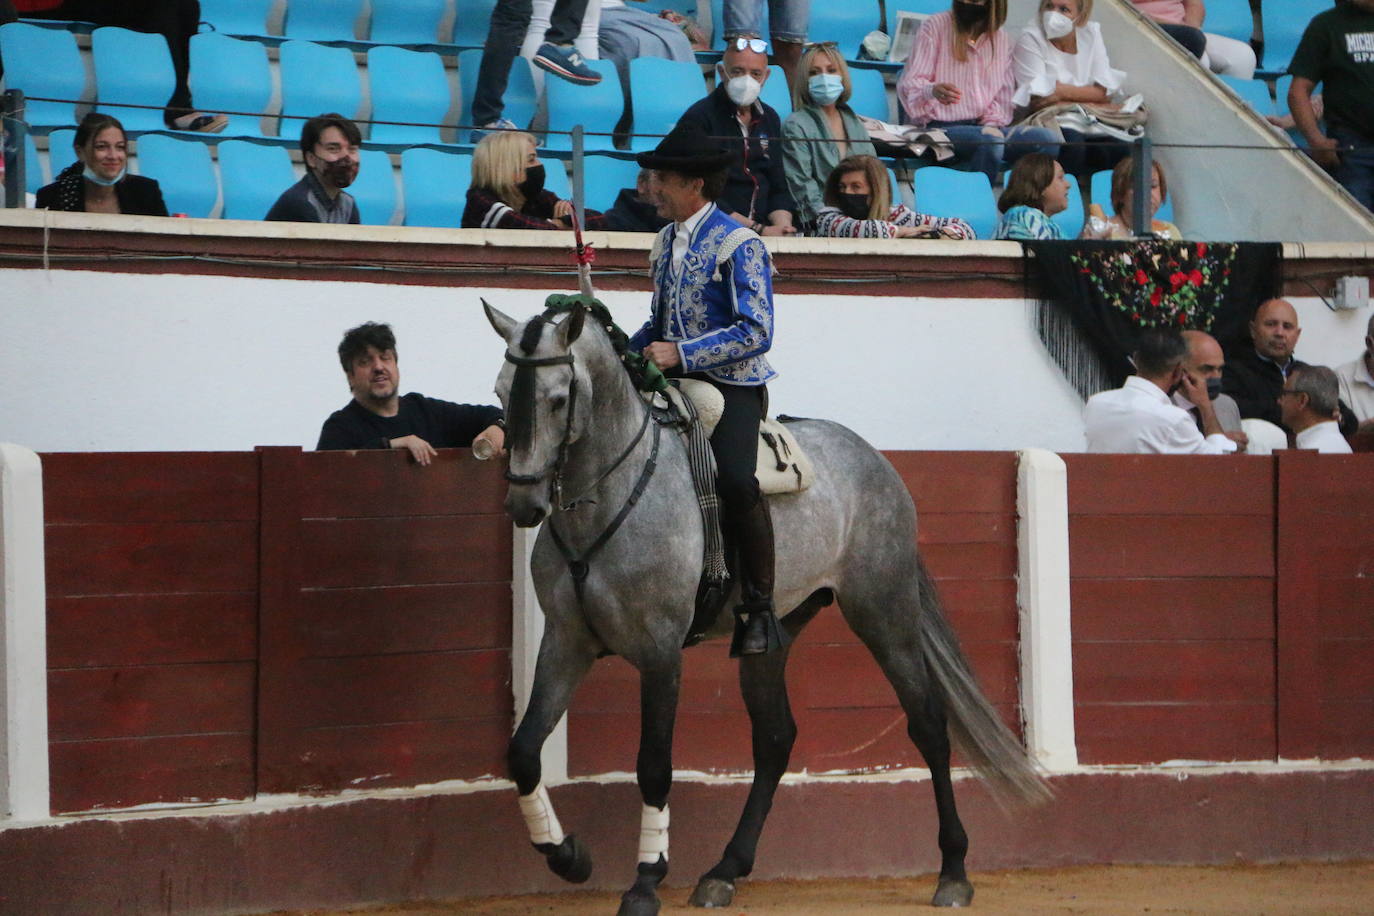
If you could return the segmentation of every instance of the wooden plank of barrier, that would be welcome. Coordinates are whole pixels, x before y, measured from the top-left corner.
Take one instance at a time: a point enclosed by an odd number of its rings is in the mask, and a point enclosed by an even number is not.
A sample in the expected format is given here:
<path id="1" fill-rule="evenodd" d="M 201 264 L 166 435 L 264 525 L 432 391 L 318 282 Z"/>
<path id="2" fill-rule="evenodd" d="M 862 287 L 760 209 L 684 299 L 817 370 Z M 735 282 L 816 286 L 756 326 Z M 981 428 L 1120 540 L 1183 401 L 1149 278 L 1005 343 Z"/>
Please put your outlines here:
<path id="1" fill-rule="evenodd" d="M 257 521 L 257 462 L 251 454 L 239 452 L 176 452 L 120 453 L 95 452 L 87 453 L 49 453 L 42 458 L 56 485 L 45 487 L 45 514 L 49 525 L 108 523 L 114 524 L 205 521 Z"/>
<path id="2" fill-rule="evenodd" d="M 1288 450 L 1277 453 L 1277 498 L 1278 502 L 1277 553 L 1277 718 L 1278 756 L 1285 759 L 1308 759 L 1320 755 L 1322 685 L 1319 664 L 1319 639 L 1320 525 L 1323 521 L 1311 497 L 1311 478 L 1323 472 L 1316 452 Z"/>

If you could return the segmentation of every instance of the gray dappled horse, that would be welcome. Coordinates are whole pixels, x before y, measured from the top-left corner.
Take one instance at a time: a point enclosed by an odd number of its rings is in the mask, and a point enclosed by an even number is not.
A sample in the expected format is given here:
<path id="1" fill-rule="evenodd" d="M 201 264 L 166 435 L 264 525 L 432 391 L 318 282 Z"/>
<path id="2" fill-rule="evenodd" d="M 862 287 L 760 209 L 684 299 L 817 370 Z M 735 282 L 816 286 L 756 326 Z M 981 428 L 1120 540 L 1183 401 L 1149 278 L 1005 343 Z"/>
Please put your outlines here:
<path id="1" fill-rule="evenodd" d="M 507 510 L 518 527 L 544 525 L 533 548 L 532 575 L 546 623 L 527 709 L 509 745 L 509 765 L 532 841 L 555 873 L 575 883 L 590 876 L 591 856 L 573 834 L 563 832 L 541 779 L 540 751 L 594 660 L 606 650 L 621 656 L 640 672 L 641 732 L 636 774 L 643 801 L 638 876 L 621 900 L 620 916 L 658 913 L 657 887 L 667 873 L 668 816 L 673 728 L 681 678 L 682 648 L 692 620 L 702 566 L 704 536 L 685 449 L 678 435 L 653 421 L 606 334 L 580 305 L 556 323 L 546 314 L 520 323 L 483 303 L 489 320 L 508 346 L 496 388 L 507 413 L 509 454 Z M 794 637 L 824 606 L 837 601 L 848 624 L 869 649 L 894 688 L 908 719 L 908 733 L 929 766 L 938 813 L 942 863 L 934 905 L 967 905 L 974 893 L 963 866 L 968 842 L 956 810 L 950 775 L 951 740 L 1005 798 L 1040 799 L 1048 793 L 1019 744 L 977 689 L 915 547 L 915 510 L 908 491 L 890 464 L 856 434 L 832 422 L 806 419 L 790 426 L 816 469 L 816 481 L 803 493 L 769 497 L 777 538 L 775 603 Z M 741 690 L 751 719 L 755 775 L 745 808 L 720 861 L 700 879 L 690 901 L 697 906 L 730 906 L 738 878 L 750 874 L 760 833 L 796 736 L 784 679 L 788 650 L 740 659 Z"/>

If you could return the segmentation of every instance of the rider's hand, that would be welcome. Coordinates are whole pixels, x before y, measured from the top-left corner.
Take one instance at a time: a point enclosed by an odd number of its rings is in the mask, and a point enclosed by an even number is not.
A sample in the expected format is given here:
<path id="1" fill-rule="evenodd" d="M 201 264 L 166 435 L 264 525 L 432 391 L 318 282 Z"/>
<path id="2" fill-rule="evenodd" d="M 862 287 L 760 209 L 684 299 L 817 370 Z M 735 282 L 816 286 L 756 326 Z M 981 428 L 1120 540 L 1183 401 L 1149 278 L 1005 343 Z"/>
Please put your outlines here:
<path id="1" fill-rule="evenodd" d="M 678 366 L 681 362 L 678 350 L 675 344 L 659 341 L 651 343 L 643 349 L 642 353 L 661 370 L 666 370 Z"/>
<path id="2" fill-rule="evenodd" d="M 408 451 L 416 462 L 423 466 L 428 466 L 436 455 L 436 450 L 425 440 L 413 434 L 389 440 L 393 449 L 404 449 Z"/>

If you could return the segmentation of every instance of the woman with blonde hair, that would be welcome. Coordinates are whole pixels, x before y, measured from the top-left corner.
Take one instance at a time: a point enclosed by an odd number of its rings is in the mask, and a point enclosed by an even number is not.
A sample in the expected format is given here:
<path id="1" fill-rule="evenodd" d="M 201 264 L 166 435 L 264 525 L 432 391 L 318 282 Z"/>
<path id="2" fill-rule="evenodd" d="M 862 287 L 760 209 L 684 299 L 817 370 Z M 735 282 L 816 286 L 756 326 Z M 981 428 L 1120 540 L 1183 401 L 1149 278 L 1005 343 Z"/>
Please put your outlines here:
<path id="1" fill-rule="evenodd" d="M 799 63 L 800 76 L 793 88 L 793 112 L 782 125 L 783 139 L 782 153 L 786 180 L 795 202 L 798 220 L 804 231 L 812 231 L 824 204 L 824 185 L 837 163 L 846 156 L 875 155 L 876 151 L 863 125 L 847 103 L 852 93 L 851 77 L 846 62 L 832 41 L 807 46 Z"/>
<path id="2" fill-rule="evenodd" d="M 1007 16 L 1007 0 L 953 0 L 950 10 L 931 15 L 922 23 L 897 85 L 897 93 L 911 125 L 942 130 L 953 142 L 956 157 L 994 181 L 1004 160 L 1009 164 L 1032 150 L 1055 155 L 1058 150 L 1055 133 L 1040 127 L 1011 127 L 1014 83 L 1010 39 L 1002 29 Z"/>
<path id="3" fill-rule="evenodd" d="M 972 239 L 976 236 L 969 223 L 957 218 L 942 218 L 920 214 L 900 204 L 891 205 L 889 177 L 881 161 L 871 155 L 854 155 L 841 160 L 826 179 L 823 205 L 817 221 L 816 235 L 826 237 L 861 238 L 931 238 Z"/>
<path id="4" fill-rule="evenodd" d="M 545 189 L 545 169 L 538 157 L 533 135 L 518 131 L 499 131 L 485 135 L 475 149 L 472 161 L 472 179 L 461 224 L 465 228 L 542 229 L 563 229 L 571 226 L 573 205 Z M 585 213 L 587 227 L 600 228 L 605 221 L 600 212 L 587 209 Z"/>

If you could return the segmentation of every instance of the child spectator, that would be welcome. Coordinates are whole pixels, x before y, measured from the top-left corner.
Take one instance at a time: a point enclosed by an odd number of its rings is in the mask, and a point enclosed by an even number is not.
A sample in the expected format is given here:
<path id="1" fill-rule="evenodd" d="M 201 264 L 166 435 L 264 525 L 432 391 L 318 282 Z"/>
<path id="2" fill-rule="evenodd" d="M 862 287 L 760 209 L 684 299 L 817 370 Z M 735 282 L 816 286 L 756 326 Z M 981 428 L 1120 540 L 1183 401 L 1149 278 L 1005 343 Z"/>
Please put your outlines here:
<path id="1" fill-rule="evenodd" d="M 472 162 L 472 180 L 461 222 L 463 228 L 542 229 L 564 229 L 572 225 L 573 204 L 545 189 L 545 168 L 538 158 L 534 136 L 524 132 L 504 131 L 484 136 L 474 151 Z M 584 211 L 588 228 L 605 228 L 605 218 L 600 212 L 588 209 Z"/>
<path id="2" fill-rule="evenodd" d="M 355 199 L 345 191 L 356 179 L 360 166 L 359 149 L 362 136 L 356 123 L 338 113 L 325 113 L 307 120 L 302 127 L 300 144 L 307 173 L 300 181 L 282 193 L 264 218 L 269 221 L 292 221 L 343 224 L 360 224 L 360 216 Z"/>
<path id="3" fill-rule="evenodd" d="M 999 199 L 998 207 L 1003 213 L 995 233 L 995 239 L 1026 240 L 1063 239 L 1062 231 L 1049 217 L 1066 209 L 1068 200 L 1069 185 L 1062 166 L 1048 155 L 1036 153 L 1023 156 L 1010 173 L 1005 190 Z"/>
<path id="4" fill-rule="evenodd" d="M 793 87 L 793 112 L 782 125 L 783 137 L 782 155 L 786 180 L 796 205 L 797 218 L 803 231 L 811 232 L 824 205 L 824 185 L 839 161 L 848 156 L 875 155 L 876 151 L 863 125 L 847 103 L 853 91 L 848 66 L 832 41 L 808 46 L 801 58 L 799 69 L 802 76 Z"/>
<path id="5" fill-rule="evenodd" d="M 122 123 L 109 115 L 92 112 L 85 116 L 75 132 L 73 143 L 77 161 L 60 172 L 53 183 L 39 189 L 36 196 L 36 208 L 65 211 L 119 213 L 134 215 L 168 216 L 167 210 L 157 181 L 148 177 L 127 174 L 127 140 Z"/>
<path id="6" fill-rule="evenodd" d="M 1128 240 L 1136 237 L 1133 230 L 1134 174 L 1134 159 L 1127 158 L 1118 163 L 1113 172 L 1111 187 L 1111 202 L 1115 214 L 1108 219 L 1096 201 L 1089 210 L 1095 219 L 1089 221 L 1105 223 L 1106 231 L 1094 232 L 1090 229 L 1085 229 L 1084 237 L 1095 237 L 1116 240 Z M 1182 240 L 1183 236 L 1177 226 L 1169 222 L 1152 218 L 1167 198 L 1167 181 L 1161 163 L 1156 158 L 1152 163 L 1152 175 L 1150 199 L 1151 237 L 1167 240 Z"/>
<path id="7" fill-rule="evenodd" d="M 825 183 L 824 204 L 818 216 L 815 234 L 824 237 L 859 238 L 929 238 L 974 239 L 976 235 L 969 223 L 957 218 L 942 218 L 919 214 L 901 204 L 891 206 L 889 181 L 885 167 L 875 156 L 855 154 L 844 159 L 832 170 Z"/>
<path id="8" fill-rule="evenodd" d="M 1053 132 L 1039 127 L 1011 127 L 1014 78 L 1011 62 L 1011 40 L 1002 30 L 1006 17 L 1006 0 L 953 0 L 951 10 L 932 15 L 921 25 L 897 85 L 897 93 L 910 124 L 943 130 L 953 142 L 956 157 L 995 181 L 1004 159 L 1009 164 L 1032 149 L 1054 155 L 1059 151 Z"/>
<path id="9" fill-rule="evenodd" d="M 1171 37 L 1196 57 L 1213 72 L 1243 79 L 1252 79 L 1257 65 L 1256 51 L 1248 43 L 1218 35 L 1205 33 L 1202 29 L 1205 17 L 1205 0 L 1130 0 L 1141 12 L 1156 22 Z"/>
<path id="10" fill-rule="evenodd" d="M 1012 101 L 1015 106 L 1035 111 L 1061 103 L 1084 103 L 1107 106 L 1121 90 L 1126 73 L 1111 68 L 1099 25 L 1090 20 L 1094 0 L 1041 0 L 1036 18 L 1022 30 L 1012 55 L 1017 87 Z M 1085 175 L 1111 168 L 1130 151 L 1126 145 L 1107 137 L 1089 138 L 1079 131 L 1060 127 L 1065 142 L 1057 157 L 1069 175 Z"/>

